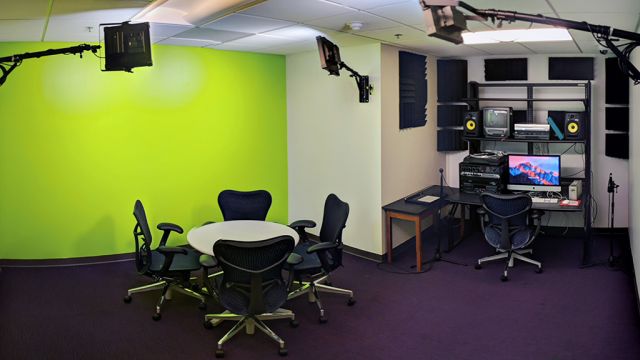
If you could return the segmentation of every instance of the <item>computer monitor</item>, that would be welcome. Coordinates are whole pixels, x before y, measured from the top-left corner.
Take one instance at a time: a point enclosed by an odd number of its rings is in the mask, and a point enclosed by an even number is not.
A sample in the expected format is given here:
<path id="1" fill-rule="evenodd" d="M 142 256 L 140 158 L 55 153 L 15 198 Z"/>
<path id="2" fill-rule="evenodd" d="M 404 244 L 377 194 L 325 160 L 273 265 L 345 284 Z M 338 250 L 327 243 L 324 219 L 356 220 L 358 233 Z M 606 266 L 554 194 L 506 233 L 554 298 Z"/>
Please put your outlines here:
<path id="1" fill-rule="evenodd" d="M 507 187 L 508 190 L 525 191 L 539 192 L 548 191 L 553 191 L 557 192 L 561 191 L 560 180 L 560 155 L 510 155 L 508 157 L 509 175 Z"/>
<path id="2" fill-rule="evenodd" d="M 328 71 L 330 75 L 340 76 L 339 72 L 341 61 L 340 56 L 339 47 L 324 37 L 320 36 L 316 37 L 320 60 L 322 69 Z"/>

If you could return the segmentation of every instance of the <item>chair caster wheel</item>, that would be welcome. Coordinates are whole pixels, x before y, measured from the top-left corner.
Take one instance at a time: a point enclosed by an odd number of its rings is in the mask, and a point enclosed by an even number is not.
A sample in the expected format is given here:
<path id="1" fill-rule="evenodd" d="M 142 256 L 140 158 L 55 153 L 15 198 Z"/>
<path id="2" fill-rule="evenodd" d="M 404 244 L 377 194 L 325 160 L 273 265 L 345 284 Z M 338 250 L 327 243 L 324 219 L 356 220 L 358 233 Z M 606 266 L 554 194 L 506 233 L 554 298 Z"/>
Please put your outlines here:
<path id="1" fill-rule="evenodd" d="M 296 328 L 299 326 L 299 322 L 296 320 L 290 320 L 290 322 L 289 323 L 291 327 Z"/>
<path id="2" fill-rule="evenodd" d="M 224 356 L 224 350 L 220 349 L 218 349 L 217 351 L 216 349 L 215 356 L 217 358 L 223 358 Z"/>
<path id="3" fill-rule="evenodd" d="M 353 298 L 349 298 L 348 302 L 347 303 L 348 306 L 353 306 L 356 302 Z"/>
<path id="4" fill-rule="evenodd" d="M 543 268 L 541 267 L 538 268 L 534 271 L 539 274 L 543 272 Z"/>
<path id="5" fill-rule="evenodd" d="M 500 279 L 501 279 L 502 282 L 505 282 L 509 280 L 508 276 L 504 275 L 502 275 Z"/>
<path id="6" fill-rule="evenodd" d="M 213 325 L 210 321 L 206 320 L 203 323 L 203 327 L 208 330 L 213 328 Z"/>
<path id="7" fill-rule="evenodd" d="M 328 320 L 325 316 L 321 315 L 319 318 L 319 323 L 323 324 L 327 322 Z"/>
<path id="8" fill-rule="evenodd" d="M 159 321 L 161 318 L 161 314 L 159 313 L 157 313 L 153 315 L 152 318 L 155 321 Z"/>
<path id="9" fill-rule="evenodd" d="M 480 264 L 476 264 L 474 268 L 477 270 L 478 270 L 482 269 L 482 265 Z"/>
<path id="10" fill-rule="evenodd" d="M 278 352 L 279 355 L 282 356 L 287 356 L 288 354 L 288 350 L 285 348 L 280 348 Z"/>
<path id="11" fill-rule="evenodd" d="M 199 309 L 201 310 L 205 310 L 207 309 L 207 305 L 206 302 L 201 302 L 198 306 Z"/>
<path id="12" fill-rule="evenodd" d="M 132 297 L 128 295 L 123 298 L 123 302 L 127 304 L 131 303 L 132 299 Z"/>

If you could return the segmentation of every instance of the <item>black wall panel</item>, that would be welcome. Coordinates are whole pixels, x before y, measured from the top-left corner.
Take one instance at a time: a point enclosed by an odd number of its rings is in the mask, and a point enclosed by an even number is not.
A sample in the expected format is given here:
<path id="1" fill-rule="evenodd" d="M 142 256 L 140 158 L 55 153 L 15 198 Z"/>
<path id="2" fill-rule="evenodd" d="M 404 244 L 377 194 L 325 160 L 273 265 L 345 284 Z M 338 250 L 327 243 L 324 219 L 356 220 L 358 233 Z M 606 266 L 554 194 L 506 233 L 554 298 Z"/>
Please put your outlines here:
<path id="1" fill-rule="evenodd" d="M 467 110 L 467 105 L 438 105 L 437 124 L 438 127 L 454 127 L 463 125 L 463 120 L 464 114 Z"/>
<path id="2" fill-rule="evenodd" d="M 485 80 L 488 81 L 524 80 L 528 80 L 528 75 L 527 58 L 509 58 L 505 59 L 484 59 L 485 71 Z"/>
<path id="3" fill-rule="evenodd" d="M 441 129 L 437 131 L 437 151 L 458 151 L 467 150 L 468 146 L 467 142 L 462 139 L 463 132 L 462 130 L 446 129 Z"/>
<path id="4" fill-rule="evenodd" d="M 608 130 L 627 132 L 629 131 L 629 107 L 606 107 L 605 114 L 605 129 Z"/>
<path id="5" fill-rule="evenodd" d="M 467 64 L 467 60 L 437 60 L 438 87 L 438 102 L 460 102 L 467 94 L 467 85 L 468 79 Z"/>
<path id="6" fill-rule="evenodd" d="M 591 57 L 550 57 L 548 67 L 548 79 L 553 80 L 594 80 L 594 59 Z"/>
<path id="7" fill-rule="evenodd" d="M 606 63 L 605 96 L 605 102 L 608 104 L 629 104 L 629 80 L 619 68 L 617 58 L 613 57 L 605 59 Z"/>
<path id="8" fill-rule="evenodd" d="M 399 110 L 400 114 L 400 129 L 423 126 L 426 122 L 427 83 L 426 76 L 426 57 L 421 55 L 401 51 L 399 54 L 399 68 L 400 106 Z"/>
<path id="9" fill-rule="evenodd" d="M 605 156 L 623 159 L 629 159 L 629 137 L 628 133 L 606 133 L 605 136 Z"/>

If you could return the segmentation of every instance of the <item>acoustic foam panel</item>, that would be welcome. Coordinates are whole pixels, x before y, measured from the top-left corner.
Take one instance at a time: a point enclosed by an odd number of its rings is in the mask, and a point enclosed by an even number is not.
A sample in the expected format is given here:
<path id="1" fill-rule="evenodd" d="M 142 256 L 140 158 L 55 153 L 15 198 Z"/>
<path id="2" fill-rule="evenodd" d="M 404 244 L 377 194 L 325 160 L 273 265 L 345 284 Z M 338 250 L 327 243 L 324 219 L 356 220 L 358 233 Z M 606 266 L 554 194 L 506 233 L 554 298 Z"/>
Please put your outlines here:
<path id="1" fill-rule="evenodd" d="M 467 83 L 468 79 L 467 64 L 467 60 L 437 60 L 438 86 L 438 102 L 458 102 L 467 96 Z"/>
<path id="2" fill-rule="evenodd" d="M 528 80 L 528 67 L 527 58 L 509 58 L 505 59 L 484 59 L 485 71 L 485 80 L 488 81 Z"/>
<path id="3" fill-rule="evenodd" d="M 605 84 L 605 102 L 608 104 L 622 104 L 624 105 L 629 104 L 629 80 L 625 74 L 619 69 L 617 58 L 613 57 L 605 59 L 605 71 L 606 75 Z"/>
<path id="4" fill-rule="evenodd" d="M 458 151 L 467 150 L 468 146 L 467 142 L 462 139 L 463 132 L 462 130 L 442 129 L 437 131 L 437 151 Z"/>
<path id="5" fill-rule="evenodd" d="M 609 157 L 624 159 L 629 159 L 629 137 L 628 133 L 606 133 L 605 136 L 605 155 Z"/>
<path id="6" fill-rule="evenodd" d="M 399 72 L 400 106 L 399 110 L 400 114 L 400 129 L 423 126 L 426 122 L 426 108 L 427 92 L 426 69 L 426 56 L 400 51 L 399 54 Z"/>
<path id="7" fill-rule="evenodd" d="M 605 129 L 608 130 L 627 132 L 629 131 L 629 107 L 606 107 L 605 112 Z"/>
<path id="8" fill-rule="evenodd" d="M 591 57 L 550 57 L 548 61 L 548 79 L 553 80 L 594 80 L 594 59 Z"/>
<path id="9" fill-rule="evenodd" d="M 437 126 L 440 127 L 457 127 L 463 125 L 463 120 L 464 114 L 467 110 L 467 105 L 438 105 Z"/>

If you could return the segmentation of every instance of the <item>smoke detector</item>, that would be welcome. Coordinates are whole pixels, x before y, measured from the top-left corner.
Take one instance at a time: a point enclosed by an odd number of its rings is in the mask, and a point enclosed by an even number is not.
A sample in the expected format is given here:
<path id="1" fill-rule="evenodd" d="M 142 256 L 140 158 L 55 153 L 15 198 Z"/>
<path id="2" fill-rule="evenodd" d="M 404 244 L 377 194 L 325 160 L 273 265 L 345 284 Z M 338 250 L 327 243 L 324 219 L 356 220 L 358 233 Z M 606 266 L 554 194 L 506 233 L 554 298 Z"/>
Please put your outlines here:
<path id="1" fill-rule="evenodd" d="M 363 23 L 358 21 L 353 21 L 346 24 L 344 25 L 348 28 L 355 31 L 362 29 L 363 25 Z"/>

